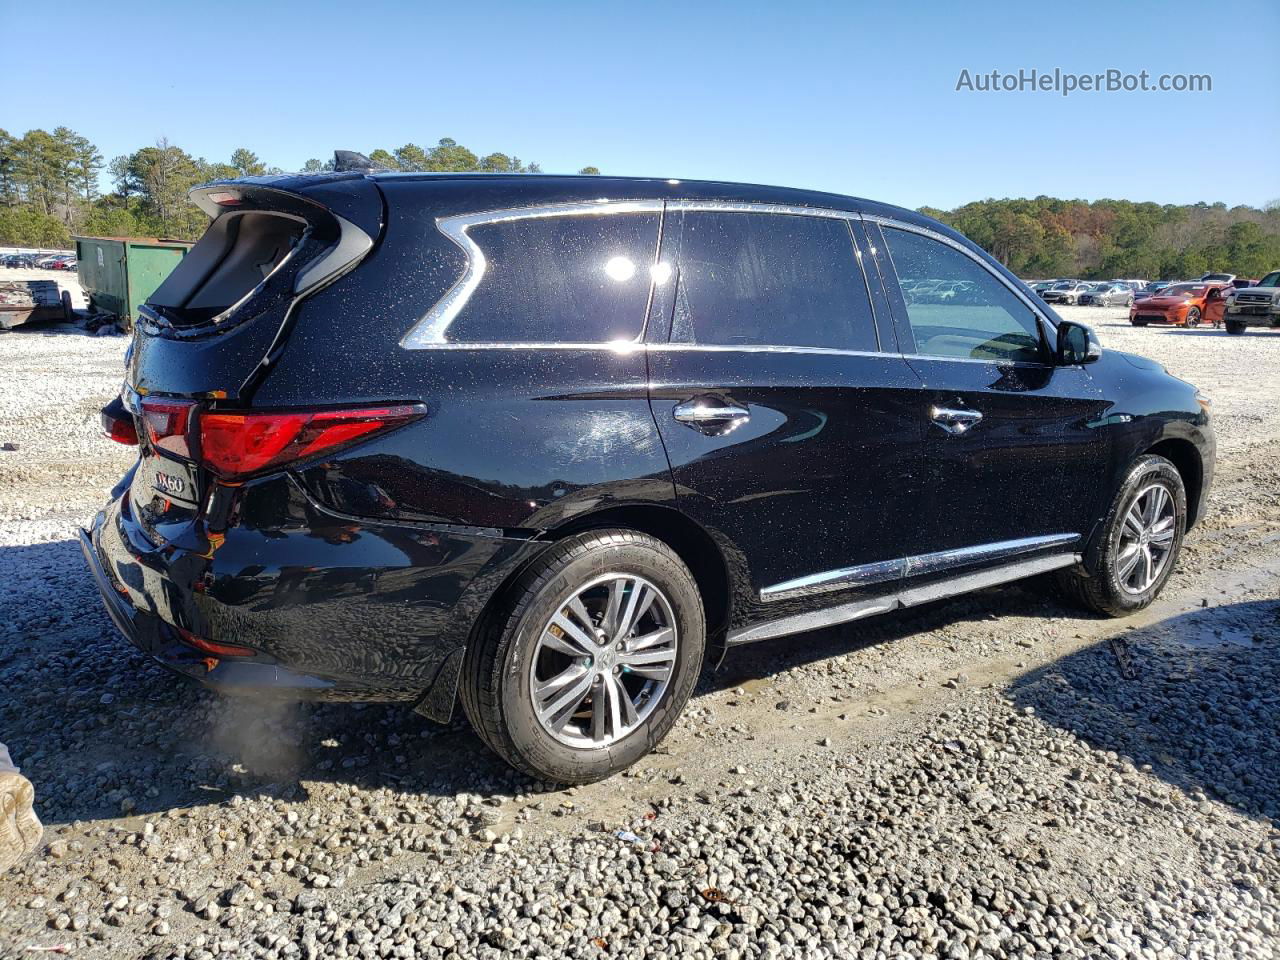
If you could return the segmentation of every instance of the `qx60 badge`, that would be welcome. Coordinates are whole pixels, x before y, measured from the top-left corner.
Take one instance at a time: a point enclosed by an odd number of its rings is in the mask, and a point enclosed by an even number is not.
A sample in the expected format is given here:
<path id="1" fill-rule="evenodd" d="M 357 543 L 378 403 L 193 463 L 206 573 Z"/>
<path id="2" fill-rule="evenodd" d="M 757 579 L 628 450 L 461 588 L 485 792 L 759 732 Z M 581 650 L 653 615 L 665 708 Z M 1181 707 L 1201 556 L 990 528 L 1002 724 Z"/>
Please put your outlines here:
<path id="1" fill-rule="evenodd" d="M 184 492 L 186 485 L 184 479 L 161 472 L 156 472 L 154 476 L 154 484 L 156 488 L 171 495 L 180 495 Z"/>

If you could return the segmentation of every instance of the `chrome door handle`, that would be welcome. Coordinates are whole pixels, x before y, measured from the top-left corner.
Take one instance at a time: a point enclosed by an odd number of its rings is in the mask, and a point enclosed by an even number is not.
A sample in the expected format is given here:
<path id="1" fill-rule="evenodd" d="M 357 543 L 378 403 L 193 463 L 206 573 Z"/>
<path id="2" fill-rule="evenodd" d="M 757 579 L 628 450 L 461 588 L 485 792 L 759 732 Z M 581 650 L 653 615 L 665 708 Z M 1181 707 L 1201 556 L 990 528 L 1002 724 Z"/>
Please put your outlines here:
<path id="1" fill-rule="evenodd" d="M 697 424 L 708 423 L 723 423 L 729 421 L 739 421 L 749 419 L 749 411 L 744 407 L 732 404 L 714 404 L 702 399 L 694 399 L 678 404 L 673 411 L 674 418 L 683 423 Z"/>
<path id="2" fill-rule="evenodd" d="M 714 397 L 696 397 L 676 405 L 673 411 L 674 419 L 692 429 L 711 437 L 723 436 L 737 429 L 749 420 L 749 410 L 744 406 L 721 401 Z"/>
<path id="3" fill-rule="evenodd" d="M 982 420 L 983 414 L 977 410 L 948 408 L 934 406 L 931 410 L 931 417 L 932 421 L 950 434 L 959 435 L 968 431 L 970 427 Z"/>

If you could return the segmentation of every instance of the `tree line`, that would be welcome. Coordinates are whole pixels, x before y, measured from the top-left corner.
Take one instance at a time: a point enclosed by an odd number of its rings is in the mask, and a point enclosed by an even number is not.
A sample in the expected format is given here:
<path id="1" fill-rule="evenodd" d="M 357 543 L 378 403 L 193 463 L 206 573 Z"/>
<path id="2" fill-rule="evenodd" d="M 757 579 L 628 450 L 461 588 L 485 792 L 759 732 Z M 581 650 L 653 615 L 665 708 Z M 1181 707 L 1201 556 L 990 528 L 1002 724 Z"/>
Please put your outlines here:
<path id="1" fill-rule="evenodd" d="M 1262 209 L 1248 206 L 1227 207 L 1224 203 L 1171 205 L 1114 200 L 1063 200 L 1042 196 L 1032 199 L 987 199 L 946 211 L 925 207 L 920 211 L 941 220 L 969 237 L 1021 277 L 1040 279 L 1063 277 L 1086 279 L 1136 278 L 1147 279 L 1197 278 L 1207 272 L 1228 272 L 1255 279 L 1280 266 L 1280 202 L 1272 202 Z"/>
<path id="2" fill-rule="evenodd" d="M 1042 196 L 1032 199 L 982 200 L 952 210 L 920 209 L 967 235 L 1022 277 L 1130 278 L 1163 279 L 1195 277 L 1214 269 L 1257 278 L 1280 265 L 1280 201 L 1263 208 L 1217 204 L 1166 205 L 1118 200 L 1064 200 Z M 235 149 L 226 161 L 197 158 L 166 139 L 106 162 L 94 144 L 65 126 L 52 131 L 32 130 L 18 138 L 0 129 L 0 244 L 67 248 L 73 235 L 148 236 L 194 239 L 203 231 L 208 218 L 186 198 L 190 187 L 210 180 L 281 173 L 246 147 Z M 411 142 L 394 149 L 376 148 L 367 154 L 376 165 L 399 171 L 538 173 L 541 167 L 500 151 L 481 155 L 445 137 L 429 148 Z M 332 170 L 333 160 L 308 159 L 300 172 L 321 173 Z M 103 194 L 98 185 L 105 170 L 112 188 Z M 579 173 L 599 174 L 597 167 L 584 167 Z"/>
<path id="3" fill-rule="evenodd" d="M 137 236 L 196 239 L 208 223 L 208 217 L 186 198 L 190 187 L 212 180 L 283 173 L 243 146 L 233 151 L 227 161 L 197 158 L 166 139 L 106 162 L 94 144 L 65 126 L 52 131 L 31 130 L 19 138 L 0 128 L 0 245 L 69 248 L 74 235 Z M 540 173 L 538 163 L 525 163 L 514 155 L 498 152 L 481 155 L 445 137 L 431 148 L 409 143 L 393 150 L 378 148 L 367 154 L 375 164 L 396 171 Z M 321 173 L 333 170 L 333 160 L 308 159 L 301 173 Z M 101 173 L 106 172 L 112 188 L 104 194 L 99 187 Z M 579 173 L 598 174 L 597 167 L 585 167 Z"/>

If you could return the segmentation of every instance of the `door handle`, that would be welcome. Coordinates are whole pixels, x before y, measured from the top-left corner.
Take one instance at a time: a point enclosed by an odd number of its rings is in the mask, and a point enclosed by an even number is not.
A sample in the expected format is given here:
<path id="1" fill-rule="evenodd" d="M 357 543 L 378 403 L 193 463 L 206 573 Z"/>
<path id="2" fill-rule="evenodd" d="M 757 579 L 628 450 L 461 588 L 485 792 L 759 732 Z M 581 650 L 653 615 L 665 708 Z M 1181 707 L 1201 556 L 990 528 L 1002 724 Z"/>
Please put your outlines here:
<path id="1" fill-rule="evenodd" d="M 949 408 L 934 406 L 931 410 L 931 418 L 933 422 L 952 435 L 962 435 L 983 418 L 983 414 L 977 410 Z"/>
<path id="2" fill-rule="evenodd" d="M 722 404 L 710 403 L 702 399 L 694 399 L 678 404 L 674 409 L 673 414 L 676 420 L 686 423 L 722 422 L 749 418 L 749 411 L 744 407 L 732 404 Z"/>
<path id="3" fill-rule="evenodd" d="M 693 428 L 709 434 L 720 435 L 736 428 L 750 419 L 750 412 L 745 406 L 719 401 L 714 398 L 698 397 L 677 404 L 673 410 L 674 419 Z"/>

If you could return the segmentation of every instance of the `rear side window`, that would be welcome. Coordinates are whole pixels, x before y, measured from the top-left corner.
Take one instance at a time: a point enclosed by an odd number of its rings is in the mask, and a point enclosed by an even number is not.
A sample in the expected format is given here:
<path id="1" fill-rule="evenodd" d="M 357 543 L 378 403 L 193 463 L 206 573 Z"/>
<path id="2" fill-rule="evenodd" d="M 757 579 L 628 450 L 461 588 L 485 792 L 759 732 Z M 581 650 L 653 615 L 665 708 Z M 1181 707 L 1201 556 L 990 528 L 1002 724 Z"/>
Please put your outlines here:
<path id="1" fill-rule="evenodd" d="M 486 343 L 596 343 L 636 339 L 642 331 L 658 242 L 659 216 L 629 213 L 528 218 L 471 226 L 467 233 L 483 253 L 486 266 L 478 287 L 448 327 L 446 337 L 449 342 Z"/>
<path id="2" fill-rule="evenodd" d="M 691 211 L 684 214 L 676 302 L 671 339 L 676 342 L 728 345 L 782 345 L 876 352 L 878 344 L 868 295 L 847 223 L 841 219 L 761 213 Z"/>
<path id="3" fill-rule="evenodd" d="M 1029 307 L 991 273 L 968 256 L 932 238 L 904 230 L 887 227 L 883 230 L 899 280 L 918 354 L 998 361 L 1043 361 L 1042 346 L 1037 319 Z"/>

